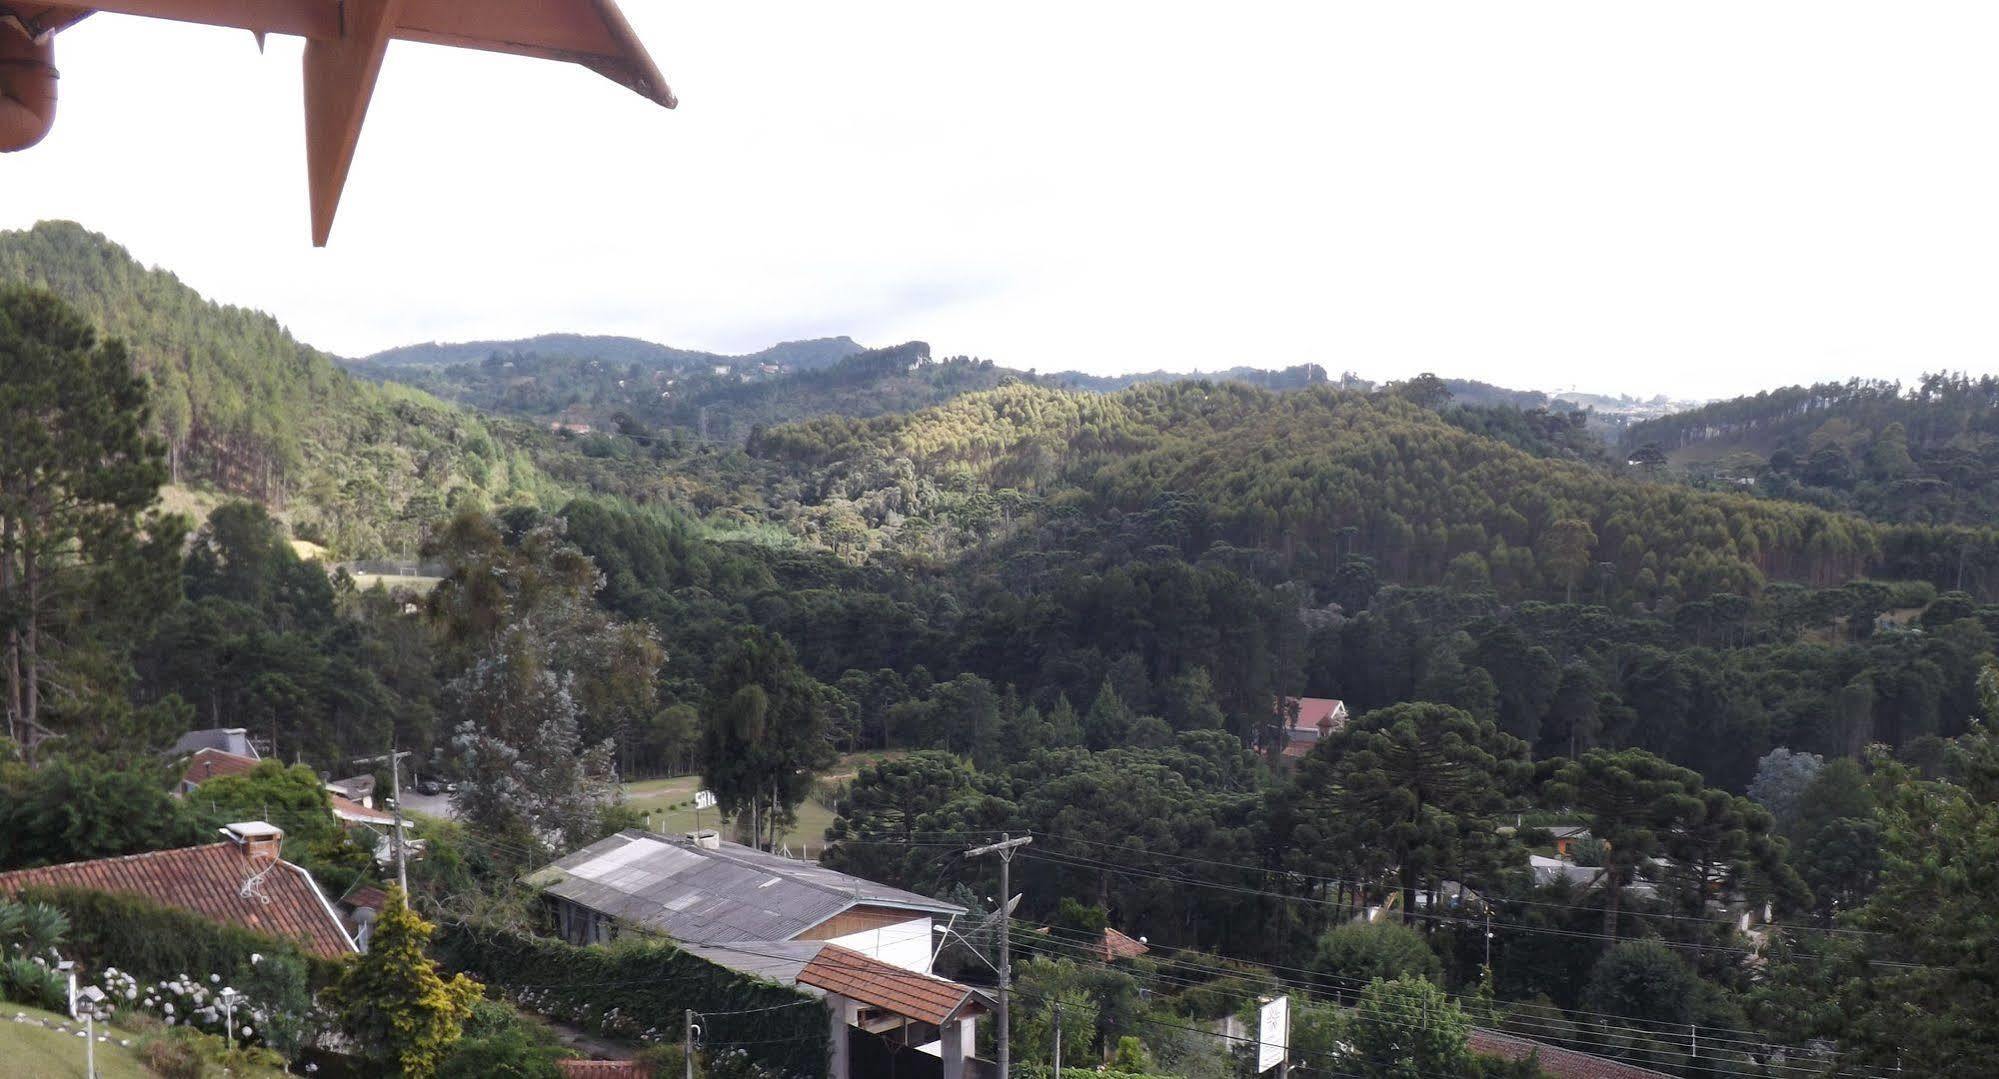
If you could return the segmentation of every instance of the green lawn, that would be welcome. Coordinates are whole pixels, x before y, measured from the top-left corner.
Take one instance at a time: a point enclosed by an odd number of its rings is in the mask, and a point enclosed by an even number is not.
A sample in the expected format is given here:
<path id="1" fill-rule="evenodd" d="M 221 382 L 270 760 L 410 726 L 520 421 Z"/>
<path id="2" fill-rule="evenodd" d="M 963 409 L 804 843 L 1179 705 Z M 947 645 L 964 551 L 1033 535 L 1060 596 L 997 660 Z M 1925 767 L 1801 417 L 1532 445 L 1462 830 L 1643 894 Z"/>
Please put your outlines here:
<path id="1" fill-rule="evenodd" d="M 696 826 L 691 801 L 700 784 L 699 776 L 690 775 L 625 784 L 624 789 L 627 804 L 647 814 L 653 830 L 666 834 L 679 834 L 694 830 Z M 809 797 L 798 809 L 798 823 L 782 839 L 794 854 L 813 855 L 823 848 L 825 831 L 833 822 L 833 813 Z M 847 754 L 819 781 L 824 785 L 851 780 L 861 765 L 899 755 L 894 751 Z M 723 819 L 715 809 L 700 812 L 701 827 L 719 827 Z"/>
<path id="2" fill-rule="evenodd" d="M 0 1070 L 9 1075 L 32 1076 L 41 1079 L 64 1079 L 85 1076 L 85 1043 L 76 1033 L 47 1029 L 40 1023 L 66 1021 L 57 1014 L 0 1001 Z M 98 1032 L 112 1038 L 95 1046 L 95 1062 L 98 1074 L 106 1079 L 142 1079 L 153 1074 L 141 1064 L 137 1049 L 138 1037 L 129 1032 L 99 1025 Z M 30 1022 L 15 1022 L 16 1015 L 26 1015 Z M 132 1042 L 131 1049 L 120 1045 L 120 1040 Z"/>

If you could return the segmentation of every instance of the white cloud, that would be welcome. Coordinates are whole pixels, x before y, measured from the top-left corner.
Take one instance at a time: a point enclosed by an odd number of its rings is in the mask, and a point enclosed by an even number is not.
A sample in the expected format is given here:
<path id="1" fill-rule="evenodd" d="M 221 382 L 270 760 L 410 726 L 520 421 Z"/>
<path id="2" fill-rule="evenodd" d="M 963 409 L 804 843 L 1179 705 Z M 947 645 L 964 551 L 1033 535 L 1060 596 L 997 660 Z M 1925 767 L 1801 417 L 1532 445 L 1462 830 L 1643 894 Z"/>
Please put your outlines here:
<path id="1" fill-rule="evenodd" d="M 673 114 L 571 66 L 400 43 L 392 48 L 329 250 L 308 245 L 296 42 L 275 38 L 260 56 L 247 34 L 96 15 L 60 41 L 63 105 L 55 135 L 32 152 L 0 158 L 0 225 L 73 216 L 218 298 L 272 310 L 310 342 L 352 354 L 405 342 L 567 331 L 635 334 L 683 346 L 749 350 L 780 337 L 845 333 L 875 344 L 911 338 L 1025 367 L 1108 370 L 1314 362 L 1388 378 L 1428 369 L 1513 385 L 1709 395 L 1853 374 L 1908 377 L 1928 367 L 1992 368 L 1999 327 L 1988 311 L 1999 273 L 1999 148 L 1988 135 L 1999 90 L 1999 10 L 1983 4 L 1691 3 L 1660 7 L 1592 3 L 1196 4 L 679 3 L 626 0 L 625 9 L 684 103 Z"/>

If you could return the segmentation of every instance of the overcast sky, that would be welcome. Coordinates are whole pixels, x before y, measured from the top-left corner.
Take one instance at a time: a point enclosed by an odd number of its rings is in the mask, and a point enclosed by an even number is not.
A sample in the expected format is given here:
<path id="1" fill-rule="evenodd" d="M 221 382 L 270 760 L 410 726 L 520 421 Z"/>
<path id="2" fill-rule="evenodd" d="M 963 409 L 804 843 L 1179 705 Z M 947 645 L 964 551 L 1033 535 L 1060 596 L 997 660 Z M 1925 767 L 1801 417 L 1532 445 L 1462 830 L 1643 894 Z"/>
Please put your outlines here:
<path id="1" fill-rule="evenodd" d="M 624 8 L 682 101 L 671 113 L 580 67 L 403 43 L 392 44 L 329 249 L 309 247 L 296 40 L 274 39 L 260 56 L 249 34 L 98 14 L 59 39 L 62 109 L 54 135 L 33 151 L 0 157 L 0 227 L 57 216 L 81 220 L 217 299 L 270 310 L 308 342 L 349 355 L 403 343 L 568 332 L 631 334 L 683 346 L 745 352 L 779 339 L 846 334 L 873 345 L 915 338 L 1017 367 L 1100 371 L 1316 363 L 1386 379 L 1426 370 L 1523 387 L 1717 396 L 1810 379 L 1999 366 L 1999 4 L 1798 2 L 1273 4 L 624 1 Z"/>

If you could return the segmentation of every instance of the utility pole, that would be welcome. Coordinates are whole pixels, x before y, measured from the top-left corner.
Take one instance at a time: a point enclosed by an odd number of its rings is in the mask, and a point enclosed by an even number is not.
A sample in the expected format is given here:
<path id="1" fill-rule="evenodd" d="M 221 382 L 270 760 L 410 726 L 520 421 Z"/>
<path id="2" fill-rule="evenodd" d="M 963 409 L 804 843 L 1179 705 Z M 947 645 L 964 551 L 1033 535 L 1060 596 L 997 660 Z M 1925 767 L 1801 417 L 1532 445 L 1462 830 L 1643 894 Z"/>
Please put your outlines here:
<path id="1" fill-rule="evenodd" d="M 1484 955 L 1485 976 L 1490 978 L 1492 973 L 1492 959 L 1491 954 L 1493 935 L 1491 927 L 1491 909 L 1488 902 L 1484 907 L 1485 930 Z"/>
<path id="2" fill-rule="evenodd" d="M 404 823 L 399 784 L 399 755 L 392 746 L 389 754 L 392 771 L 391 797 L 393 804 L 393 841 L 399 887 L 403 894 L 405 903 L 409 903 L 404 836 Z"/>
<path id="3" fill-rule="evenodd" d="M 1062 1033 L 1060 1000 L 1053 1002 L 1053 1038 L 1054 1046 L 1053 1079 L 1061 1079 L 1062 1059 Z"/>
<path id="4" fill-rule="evenodd" d="M 694 1021 L 696 1013 L 689 1008 L 685 1013 L 685 1021 L 683 1047 L 684 1079 L 695 1079 L 695 1060 L 694 1047 L 697 1028 Z"/>
<path id="5" fill-rule="evenodd" d="M 1001 841 L 967 850 L 967 858 L 998 853 L 1001 863 L 1000 928 L 998 982 L 998 1026 L 997 1030 L 999 1079 L 1011 1079 L 1010 1056 L 1009 992 L 1010 988 L 1010 917 L 1012 898 L 1010 890 L 1010 862 L 1015 850 L 1032 842 L 1032 835 L 1014 838 L 1003 832 Z"/>
<path id="6" fill-rule="evenodd" d="M 393 810 L 393 832 L 392 841 L 399 885 L 408 903 L 408 891 L 404 834 L 405 830 L 402 806 L 400 797 L 399 766 L 400 756 L 405 755 L 393 748 L 393 740 L 386 758 L 391 765 L 392 775 L 390 800 Z M 353 759 L 352 764 L 376 764 L 382 761 L 382 756 Z"/>

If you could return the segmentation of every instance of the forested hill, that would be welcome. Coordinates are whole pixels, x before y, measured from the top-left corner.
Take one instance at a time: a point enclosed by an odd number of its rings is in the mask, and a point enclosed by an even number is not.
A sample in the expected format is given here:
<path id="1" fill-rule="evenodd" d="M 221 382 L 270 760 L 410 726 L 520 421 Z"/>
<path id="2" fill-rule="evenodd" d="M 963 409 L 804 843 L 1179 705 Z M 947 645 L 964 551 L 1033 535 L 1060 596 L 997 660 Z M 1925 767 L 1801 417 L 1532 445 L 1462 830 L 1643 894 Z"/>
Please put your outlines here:
<path id="1" fill-rule="evenodd" d="M 927 412 L 858 422 L 831 418 L 769 431 L 756 449 L 769 457 L 818 470 L 817 487 L 874 528 L 931 534 L 930 507 L 893 461 L 932 479 L 939 504 L 957 506 L 965 480 L 1083 521 L 1129 520 L 1157 511 L 1165 499 L 1180 507 L 1155 539 L 1196 557 L 1212 543 L 1262 550 L 1279 559 L 1285 576 L 1334 592 L 1355 555 L 1369 558 L 1370 571 L 1403 583 L 1494 587 L 1502 597 L 1584 598 L 1645 603 L 1755 594 L 1773 580 L 1829 587 L 1863 575 L 1930 580 L 1945 588 L 1963 583 L 1989 597 L 1999 588 L 1999 545 L 1993 533 L 1879 525 L 1852 514 L 1658 482 L 1582 464 L 1539 457 L 1475 434 L 1393 393 L 1357 394 L 1322 388 L 1278 395 L 1230 382 L 1141 386 L 1107 397 L 1021 385 L 966 396 Z"/>
<path id="2" fill-rule="evenodd" d="M 522 355 L 592 360 L 605 364 L 665 370 L 721 364 L 735 368 L 753 368 L 766 363 L 797 369 L 822 368 L 863 350 L 863 346 L 845 336 L 779 343 L 756 353 L 736 355 L 681 349 L 633 337 L 567 334 L 546 334 L 524 339 L 415 344 L 384 350 L 354 362 L 356 366 L 375 368 L 443 367 L 458 364 L 479 364 L 495 354 L 507 356 Z"/>
<path id="3" fill-rule="evenodd" d="M 1906 388 L 1899 383 L 1861 380 L 1786 388 L 1721 402 L 1633 425 L 1624 436 L 1624 452 L 1659 464 L 1662 456 L 1699 479 L 1748 488 L 1767 496 L 1857 510 L 1877 519 L 1910 522 L 1988 524 L 1999 518 L 1999 377 L 1933 374 Z"/>
<path id="4" fill-rule="evenodd" d="M 357 374 L 402 383 L 475 409 L 572 429 L 615 430 L 645 438 L 663 438 L 694 442 L 743 443 L 758 428 L 829 414 L 864 417 L 925 408 L 965 392 L 994 388 L 1006 380 L 1033 377 L 995 367 L 991 362 L 962 357 L 934 360 L 926 343 L 911 342 L 883 349 L 860 350 L 825 365 L 794 369 L 774 362 L 745 367 L 701 363 L 689 366 L 649 367 L 583 355 L 492 352 L 477 362 L 435 367 L 352 367 Z"/>
<path id="5" fill-rule="evenodd" d="M 28 230 L 0 232 L 0 282 L 24 282 L 49 288 L 82 310 L 106 334 L 124 339 L 151 385 L 151 423 L 168 445 L 173 481 L 256 499 L 289 516 L 298 534 L 330 543 L 345 554 L 362 556 L 412 550 L 420 524 L 468 496 L 483 504 L 530 498 L 545 484 L 524 452 L 495 436 L 488 421 L 411 389 L 378 386 L 350 377 L 331 357 L 294 339 L 277 320 L 260 312 L 210 302 L 166 271 L 144 267 L 109 239 L 69 222 L 43 222 Z"/>

